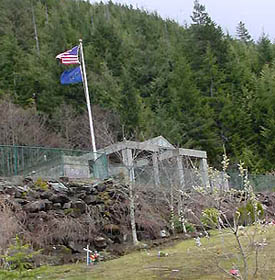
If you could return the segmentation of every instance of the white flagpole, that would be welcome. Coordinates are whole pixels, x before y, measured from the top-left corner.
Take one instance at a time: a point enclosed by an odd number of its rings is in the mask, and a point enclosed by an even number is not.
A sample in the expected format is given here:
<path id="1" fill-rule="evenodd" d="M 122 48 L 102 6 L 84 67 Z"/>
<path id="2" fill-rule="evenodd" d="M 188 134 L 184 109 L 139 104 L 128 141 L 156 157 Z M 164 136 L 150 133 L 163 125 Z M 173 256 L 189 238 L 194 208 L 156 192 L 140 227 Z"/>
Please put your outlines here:
<path id="1" fill-rule="evenodd" d="M 96 159 L 97 158 L 96 153 L 97 152 L 96 147 L 95 140 L 93 123 L 91 106 L 90 103 L 90 99 L 88 90 L 88 86 L 87 82 L 85 65 L 84 58 L 83 48 L 82 43 L 82 39 L 79 40 L 80 44 L 81 62 L 81 69 L 84 87 L 85 94 L 88 112 L 90 128 L 91 138 L 92 142 L 92 146 L 94 154 L 94 158 Z"/>

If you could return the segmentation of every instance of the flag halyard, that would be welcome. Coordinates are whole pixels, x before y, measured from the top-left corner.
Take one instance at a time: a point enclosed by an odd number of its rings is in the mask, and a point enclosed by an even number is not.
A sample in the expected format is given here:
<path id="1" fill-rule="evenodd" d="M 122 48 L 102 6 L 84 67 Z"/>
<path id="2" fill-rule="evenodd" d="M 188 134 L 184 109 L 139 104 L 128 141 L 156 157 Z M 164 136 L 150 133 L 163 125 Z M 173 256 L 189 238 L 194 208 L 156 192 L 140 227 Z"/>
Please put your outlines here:
<path id="1" fill-rule="evenodd" d="M 62 64 L 70 65 L 71 64 L 80 64 L 78 57 L 78 54 L 79 46 L 75 46 L 75 47 L 67 51 L 57 55 L 56 58 L 60 60 Z"/>

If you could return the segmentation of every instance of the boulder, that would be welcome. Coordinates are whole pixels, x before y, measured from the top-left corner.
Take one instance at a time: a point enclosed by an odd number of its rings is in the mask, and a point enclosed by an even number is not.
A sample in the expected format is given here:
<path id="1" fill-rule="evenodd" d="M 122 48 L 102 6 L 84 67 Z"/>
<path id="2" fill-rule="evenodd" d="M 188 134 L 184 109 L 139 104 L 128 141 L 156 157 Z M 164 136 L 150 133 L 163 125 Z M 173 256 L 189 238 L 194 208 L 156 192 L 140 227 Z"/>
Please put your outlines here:
<path id="1" fill-rule="evenodd" d="M 71 240 L 72 241 L 69 241 L 67 245 L 69 249 L 70 248 L 71 249 L 73 253 L 85 253 L 83 249 L 83 248 L 87 246 L 85 242 L 85 245 L 82 241 L 82 243 L 77 243 Z"/>
<path id="2" fill-rule="evenodd" d="M 70 209 L 72 204 L 71 202 L 68 202 L 63 205 L 63 209 Z"/>
<path id="3" fill-rule="evenodd" d="M 107 246 L 107 242 L 105 238 L 101 236 L 97 236 L 94 240 L 94 244 L 97 250 L 98 249 L 105 249 Z"/>
<path id="4" fill-rule="evenodd" d="M 33 184 L 33 180 L 32 177 L 28 176 L 23 179 L 23 183 L 24 185 L 28 185 Z"/>
<path id="5" fill-rule="evenodd" d="M 22 206 L 27 205 L 25 204 L 29 203 L 29 201 L 21 198 L 15 198 L 14 201 Z"/>
<path id="6" fill-rule="evenodd" d="M 86 196 L 84 200 L 87 205 L 93 204 L 94 206 L 96 204 L 97 198 L 97 197 L 93 195 L 90 195 Z"/>
<path id="7" fill-rule="evenodd" d="M 105 226 L 104 224 L 103 230 L 104 228 L 104 232 L 112 235 L 119 235 L 120 233 L 120 227 L 118 225 L 112 224 L 106 224 Z"/>
<path id="8" fill-rule="evenodd" d="M 104 184 L 98 184 L 96 187 L 97 191 L 100 192 L 104 192 L 106 190 L 107 186 Z"/>
<path id="9" fill-rule="evenodd" d="M 170 237 L 170 235 L 168 231 L 164 229 L 160 231 L 159 235 L 161 238 L 165 238 Z"/>
<path id="10" fill-rule="evenodd" d="M 53 209 L 53 204 L 50 200 L 46 199 L 42 201 L 46 202 L 45 203 L 45 210 L 48 211 Z"/>
<path id="11" fill-rule="evenodd" d="M 53 209 L 56 210 L 63 208 L 62 207 L 61 203 L 54 203 L 53 205 Z"/>
<path id="12" fill-rule="evenodd" d="M 52 195 L 53 194 L 49 191 L 45 191 L 45 192 L 40 193 L 40 198 L 43 199 L 49 199 Z"/>
<path id="13" fill-rule="evenodd" d="M 46 205 L 44 201 L 43 200 L 39 200 L 39 201 L 30 202 L 25 205 L 24 205 L 23 209 L 27 212 L 33 213 L 34 212 L 38 212 L 44 210 L 45 210 Z"/>
<path id="14" fill-rule="evenodd" d="M 70 180 L 69 177 L 63 176 L 64 177 L 60 177 L 59 179 L 62 183 L 67 184 L 68 184 Z"/>
<path id="15" fill-rule="evenodd" d="M 80 199 L 83 200 L 86 196 L 87 195 L 85 191 L 82 191 L 77 194 L 75 196 Z"/>
<path id="16" fill-rule="evenodd" d="M 97 191 L 95 187 L 92 185 L 85 185 L 80 188 L 84 191 L 85 191 L 86 194 L 92 194 L 96 191 Z"/>
<path id="17" fill-rule="evenodd" d="M 86 207 L 87 207 L 85 202 L 81 200 L 75 200 L 77 201 L 72 201 L 71 207 L 75 209 L 79 209 L 80 212 L 83 213 L 86 211 Z"/>
<path id="18" fill-rule="evenodd" d="M 68 202 L 71 200 L 64 194 L 60 193 L 58 194 L 52 194 L 49 198 L 49 200 L 53 202 L 54 203 L 59 203 L 63 204 Z"/>
<path id="19" fill-rule="evenodd" d="M 6 185 L 4 188 L 5 195 L 6 194 L 8 194 L 14 196 L 14 195 L 16 192 L 17 191 L 15 186 Z"/>
<path id="20" fill-rule="evenodd" d="M 52 188 L 57 192 L 65 192 L 65 193 L 69 191 L 69 189 L 62 183 L 61 182 L 55 183 L 49 182 L 51 183 L 49 183 Z"/>

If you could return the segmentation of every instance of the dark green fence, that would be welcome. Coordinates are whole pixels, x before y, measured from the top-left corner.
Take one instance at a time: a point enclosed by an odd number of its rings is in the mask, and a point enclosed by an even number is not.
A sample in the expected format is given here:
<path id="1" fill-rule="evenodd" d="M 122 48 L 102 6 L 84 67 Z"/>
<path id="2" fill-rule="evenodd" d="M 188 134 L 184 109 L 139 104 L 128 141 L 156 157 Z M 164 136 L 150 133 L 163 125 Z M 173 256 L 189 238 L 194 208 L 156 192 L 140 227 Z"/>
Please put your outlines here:
<path id="1" fill-rule="evenodd" d="M 105 154 L 98 153 L 96 154 L 89 151 L 50 148 L 21 146 L 14 146 L 0 145 L 0 176 L 4 177 L 8 177 L 21 175 L 25 176 L 30 175 L 35 175 L 43 177 L 56 178 L 64 176 L 74 178 L 97 178 L 104 179 L 108 177 L 108 162 Z"/>

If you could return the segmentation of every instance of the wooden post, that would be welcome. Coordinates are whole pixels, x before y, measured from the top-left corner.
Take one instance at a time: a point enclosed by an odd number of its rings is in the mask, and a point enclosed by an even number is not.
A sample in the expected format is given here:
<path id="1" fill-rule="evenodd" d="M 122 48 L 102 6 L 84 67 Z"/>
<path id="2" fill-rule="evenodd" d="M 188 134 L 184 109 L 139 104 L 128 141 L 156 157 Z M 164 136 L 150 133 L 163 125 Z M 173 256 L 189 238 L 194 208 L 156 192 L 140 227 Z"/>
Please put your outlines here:
<path id="1" fill-rule="evenodd" d="M 154 177 L 155 185 L 158 186 L 160 185 L 159 170 L 158 161 L 158 157 L 157 153 L 154 153 L 152 157 L 153 163 L 153 167 Z"/>
<path id="2" fill-rule="evenodd" d="M 201 160 L 200 158 L 200 169 L 202 181 L 203 186 L 206 188 L 206 187 L 210 187 L 209 179 L 208 174 L 208 167 L 207 160 L 206 158 L 202 158 Z"/>
<path id="3" fill-rule="evenodd" d="M 177 156 L 177 162 L 178 170 L 179 182 L 180 186 L 180 190 L 182 190 L 186 187 L 185 186 L 184 171 L 182 161 L 182 156 L 178 155 L 180 156 Z"/>
<path id="4" fill-rule="evenodd" d="M 130 182 L 134 182 L 135 180 L 135 176 L 133 163 L 132 150 L 127 148 L 127 149 L 122 150 L 123 163 L 125 166 L 127 170 L 127 175 Z"/>

